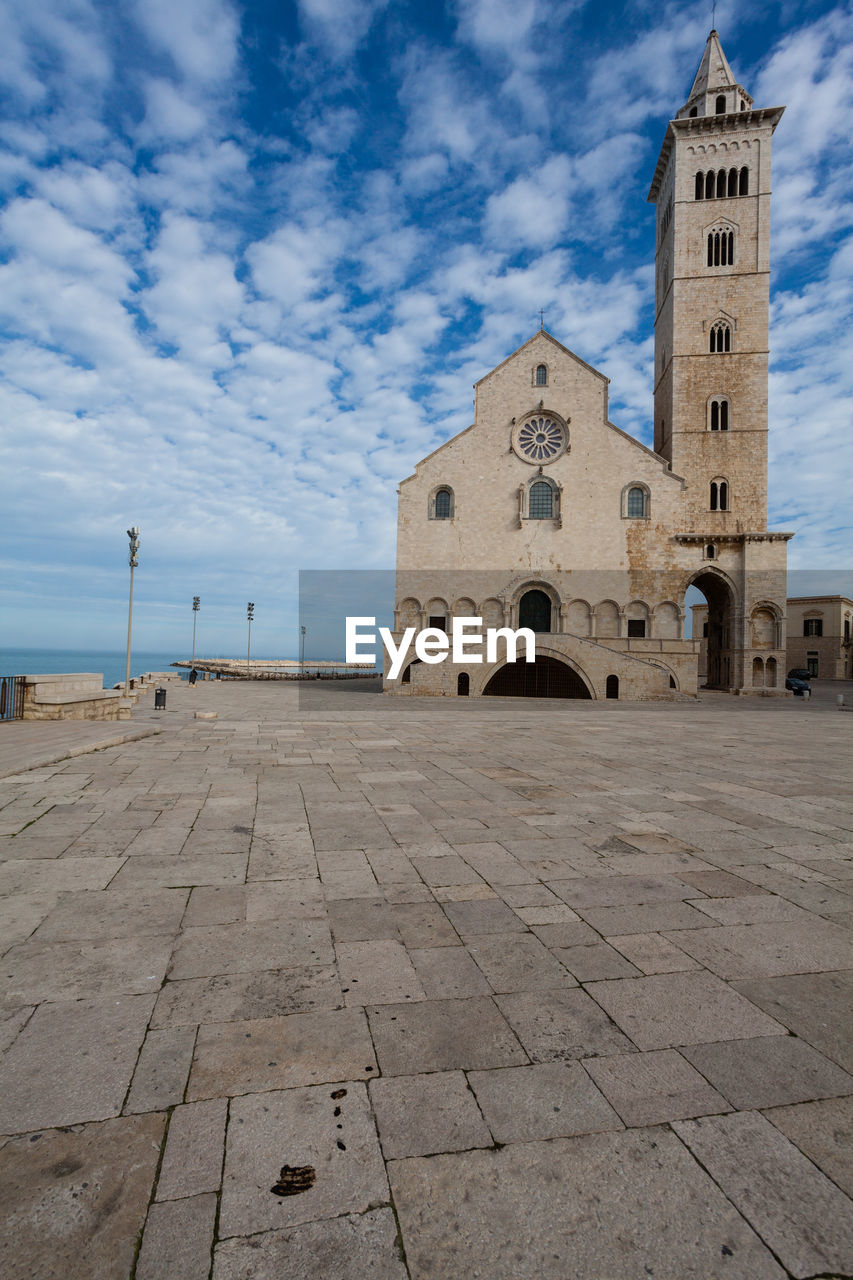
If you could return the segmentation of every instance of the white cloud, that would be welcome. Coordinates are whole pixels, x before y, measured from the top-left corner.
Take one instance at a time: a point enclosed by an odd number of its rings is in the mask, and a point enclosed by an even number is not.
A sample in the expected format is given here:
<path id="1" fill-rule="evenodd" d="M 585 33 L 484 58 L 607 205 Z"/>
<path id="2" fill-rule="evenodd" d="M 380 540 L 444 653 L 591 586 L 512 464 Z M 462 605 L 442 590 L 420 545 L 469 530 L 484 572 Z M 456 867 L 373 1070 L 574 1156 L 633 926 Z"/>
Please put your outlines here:
<path id="1" fill-rule="evenodd" d="M 134 7 L 136 21 L 156 48 L 167 54 L 181 74 L 189 80 L 216 85 L 227 79 L 235 69 L 240 28 L 235 6 L 225 0 L 144 0 L 136 0 Z"/>
<path id="2" fill-rule="evenodd" d="M 325 48 L 333 57 L 342 59 L 351 56 L 367 35 L 377 14 L 385 9 L 389 0 L 297 0 L 302 23 L 310 37 Z"/>

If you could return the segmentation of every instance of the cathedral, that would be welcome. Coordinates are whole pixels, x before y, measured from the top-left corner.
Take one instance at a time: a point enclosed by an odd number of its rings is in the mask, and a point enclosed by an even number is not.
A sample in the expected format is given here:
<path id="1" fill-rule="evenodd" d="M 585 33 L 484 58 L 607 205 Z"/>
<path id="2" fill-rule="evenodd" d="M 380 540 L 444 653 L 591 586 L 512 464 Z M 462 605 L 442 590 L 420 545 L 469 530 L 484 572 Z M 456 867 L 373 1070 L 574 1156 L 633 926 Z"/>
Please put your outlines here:
<path id="1" fill-rule="evenodd" d="M 667 127 L 647 199 L 657 205 L 653 451 L 608 420 L 608 379 L 542 328 L 475 386 L 474 423 L 421 461 L 399 488 L 394 636 L 411 627 L 449 632 L 454 618 L 482 618 L 483 628 L 530 628 L 535 634 L 535 662 L 508 662 L 505 651 L 476 659 L 438 662 L 413 657 L 394 681 L 385 676 L 385 692 L 401 695 L 462 696 L 484 695 L 643 699 L 696 695 L 699 638 L 685 639 L 686 591 L 695 586 L 707 600 L 704 685 L 740 694 L 784 695 L 787 542 L 793 534 L 767 531 L 767 433 L 770 190 L 772 138 L 784 107 L 759 108 L 733 75 L 716 31 L 711 31 L 687 101 Z"/>

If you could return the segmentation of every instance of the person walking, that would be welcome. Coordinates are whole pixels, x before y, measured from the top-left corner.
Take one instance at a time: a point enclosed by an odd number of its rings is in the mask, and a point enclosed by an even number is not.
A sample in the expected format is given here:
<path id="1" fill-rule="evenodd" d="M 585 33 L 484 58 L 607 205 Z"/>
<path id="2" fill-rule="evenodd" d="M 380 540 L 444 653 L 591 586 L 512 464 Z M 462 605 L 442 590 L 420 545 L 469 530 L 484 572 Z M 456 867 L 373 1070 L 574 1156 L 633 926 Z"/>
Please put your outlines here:
<path id="1" fill-rule="evenodd" d="M 193 667 L 190 673 L 189 679 L 189 683 L 191 686 L 195 685 L 198 678 L 198 674 L 197 670 Z"/>

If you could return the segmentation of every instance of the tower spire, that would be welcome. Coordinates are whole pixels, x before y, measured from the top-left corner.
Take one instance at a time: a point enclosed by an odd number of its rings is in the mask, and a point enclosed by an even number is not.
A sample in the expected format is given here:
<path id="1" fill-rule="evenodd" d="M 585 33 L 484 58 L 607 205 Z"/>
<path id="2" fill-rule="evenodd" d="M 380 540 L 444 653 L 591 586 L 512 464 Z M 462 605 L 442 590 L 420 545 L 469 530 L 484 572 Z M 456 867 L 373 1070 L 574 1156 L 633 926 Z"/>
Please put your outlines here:
<path id="1" fill-rule="evenodd" d="M 752 98 L 736 80 L 724 52 L 716 29 L 712 29 L 708 36 L 703 54 L 686 103 L 679 113 L 679 117 L 724 114 L 748 109 L 752 104 Z"/>

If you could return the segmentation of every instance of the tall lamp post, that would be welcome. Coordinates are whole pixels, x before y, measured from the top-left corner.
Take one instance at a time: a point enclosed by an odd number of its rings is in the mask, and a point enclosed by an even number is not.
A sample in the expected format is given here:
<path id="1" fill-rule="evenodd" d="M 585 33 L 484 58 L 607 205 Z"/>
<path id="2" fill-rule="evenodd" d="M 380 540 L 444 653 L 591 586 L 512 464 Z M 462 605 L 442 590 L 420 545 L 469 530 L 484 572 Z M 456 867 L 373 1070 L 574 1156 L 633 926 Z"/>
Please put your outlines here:
<path id="1" fill-rule="evenodd" d="M 200 596 L 194 596 L 192 605 L 193 613 L 193 632 L 192 651 L 191 666 L 195 666 L 194 665 L 196 638 L 196 628 L 197 614 L 200 608 Z"/>
<path id="2" fill-rule="evenodd" d="M 124 696 L 129 698 L 130 686 L 131 646 L 132 618 L 133 592 L 133 576 L 134 568 L 138 566 L 138 552 L 140 544 L 138 527 L 134 526 L 127 531 L 129 539 L 129 558 L 130 576 L 128 622 L 126 665 L 126 672 Z"/>
<path id="3" fill-rule="evenodd" d="M 304 658 L 305 644 L 306 628 L 305 624 L 300 626 L 301 642 L 301 656 L 300 660 L 301 672 L 301 678 L 304 678 Z"/>
<path id="4" fill-rule="evenodd" d="M 247 606 L 248 634 L 247 665 L 247 679 L 250 678 L 251 641 L 251 629 L 254 613 L 254 602 L 249 602 Z"/>

